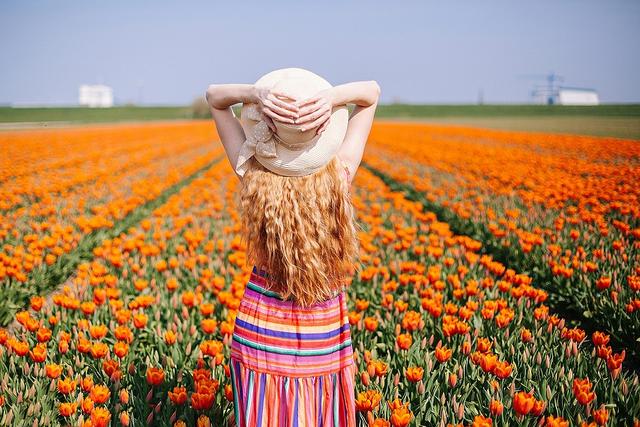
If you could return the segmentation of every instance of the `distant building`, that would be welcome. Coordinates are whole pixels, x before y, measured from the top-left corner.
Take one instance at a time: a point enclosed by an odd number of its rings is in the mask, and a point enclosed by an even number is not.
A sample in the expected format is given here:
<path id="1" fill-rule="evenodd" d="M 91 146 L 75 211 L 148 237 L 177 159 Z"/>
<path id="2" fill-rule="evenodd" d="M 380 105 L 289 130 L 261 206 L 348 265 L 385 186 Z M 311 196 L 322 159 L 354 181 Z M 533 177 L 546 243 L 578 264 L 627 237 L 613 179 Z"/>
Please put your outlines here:
<path id="1" fill-rule="evenodd" d="M 554 88 L 553 87 L 541 88 L 534 90 L 532 94 L 534 102 L 539 104 L 558 105 L 600 105 L 598 93 L 594 89 L 566 87 L 559 86 Z"/>
<path id="2" fill-rule="evenodd" d="M 558 93 L 558 104 L 565 105 L 599 105 L 599 97 L 597 92 L 594 89 L 580 88 L 560 87 Z"/>
<path id="3" fill-rule="evenodd" d="M 96 107 L 113 107 L 113 91 L 111 87 L 103 85 L 81 85 L 79 88 L 79 103 L 81 106 Z"/>

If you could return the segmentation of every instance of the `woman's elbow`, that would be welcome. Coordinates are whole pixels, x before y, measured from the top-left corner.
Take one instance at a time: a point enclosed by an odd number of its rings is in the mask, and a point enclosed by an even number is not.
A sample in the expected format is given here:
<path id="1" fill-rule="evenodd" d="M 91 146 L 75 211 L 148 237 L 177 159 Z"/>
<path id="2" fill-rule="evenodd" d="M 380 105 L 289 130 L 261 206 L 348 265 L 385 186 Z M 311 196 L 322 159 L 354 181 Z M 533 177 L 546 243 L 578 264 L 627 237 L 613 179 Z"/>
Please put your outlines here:
<path id="1" fill-rule="evenodd" d="M 218 86 L 214 84 L 210 84 L 207 89 L 205 93 L 205 98 L 209 105 L 213 105 L 213 104 L 215 97 L 217 87 Z"/>
<path id="2" fill-rule="evenodd" d="M 372 79 L 372 84 L 377 97 L 379 97 L 381 90 L 380 86 L 377 81 L 373 80 Z"/>
<path id="3" fill-rule="evenodd" d="M 372 95 L 373 100 L 372 104 L 374 104 L 378 102 L 380 96 L 381 90 L 380 86 L 379 85 L 376 80 L 371 80 L 370 82 L 372 89 L 371 88 L 373 97 Z"/>

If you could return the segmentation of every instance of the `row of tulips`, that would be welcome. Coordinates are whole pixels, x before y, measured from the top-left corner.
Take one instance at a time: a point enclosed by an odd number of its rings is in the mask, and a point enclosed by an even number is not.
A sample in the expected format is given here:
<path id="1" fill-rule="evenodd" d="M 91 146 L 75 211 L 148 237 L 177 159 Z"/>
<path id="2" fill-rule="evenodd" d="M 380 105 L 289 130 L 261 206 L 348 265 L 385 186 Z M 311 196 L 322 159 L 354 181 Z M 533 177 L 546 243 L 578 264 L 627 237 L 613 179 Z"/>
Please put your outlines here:
<path id="1" fill-rule="evenodd" d="M 221 154 L 221 149 L 212 149 L 210 128 L 198 123 L 190 126 L 186 124 L 146 125 L 130 129 L 117 126 L 109 128 L 66 129 L 50 132 L 51 145 L 69 139 L 71 145 L 85 155 L 76 154 L 67 162 L 60 161 L 54 166 L 44 160 L 36 161 L 32 174 L 28 174 L 19 167 L 13 168 L 13 175 L 0 184 L 0 195 L 8 208 L 0 216 L 0 284 L 7 308 L 20 304 L 27 289 L 45 290 L 52 276 L 61 277 L 68 261 L 64 257 L 78 250 L 79 246 L 93 245 L 99 232 L 108 232 L 133 212 L 204 167 Z M 0 138 L 0 144 L 7 145 L 30 140 L 31 132 L 6 132 Z M 41 143 L 31 156 L 48 152 L 49 146 L 36 138 Z M 11 204 L 5 195 L 19 197 L 21 206 Z M 1 322 L 6 323 L 8 317 L 3 309 Z M 39 170 L 38 163 L 50 166 Z"/>
<path id="2" fill-rule="evenodd" d="M 361 226 L 361 264 L 349 287 L 350 320 L 358 373 L 356 394 L 359 424 L 380 426 L 433 425 L 508 425 L 631 424 L 640 414 L 638 377 L 621 369 L 625 354 L 612 352 L 605 333 L 588 335 L 548 312 L 545 293 L 531 278 L 479 253 L 483 244 L 468 237 L 456 235 L 432 213 L 395 192 L 363 168 L 356 177 L 352 194 Z M 146 219 L 117 238 L 105 240 L 94 251 L 95 259 L 82 265 L 48 303 L 43 295 L 32 299 L 30 309 L 18 314 L 10 331 L 0 332 L 0 423 L 46 424 L 50 419 L 85 426 L 149 424 L 154 425 L 220 425 L 232 415 L 229 375 L 229 341 L 235 316 L 250 271 L 239 236 L 239 221 L 235 199 L 238 183 L 226 162 L 221 162 L 182 189 Z"/>
<path id="3" fill-rule="evenodd" d="M 233 324 L 221 324 L 227 309 L 218 301 L 220 290 L 227 285 L 231 273 L 225 273 L 225 256 L 233 242 L 226 239 L 225 227 L 232 227 L 231 219 L 223 212 L 229 177 L 218 163 L 170 198 L 147 218 L 114 239 L 106 239 L 94 250 L 95 258 L 90 262 L 81 264 L 75 272 L 49 300 L 44 295 L 32 298 L 30 308 L 17 314 L 14 324 L 0 335 L 4 347 L 0 365 L 1 391 L 3 401 L 1 425 L 39 425 L 66 423 L 86 426 L 133 425 L 133 421 L 163 425 L 179 419 L 193 425 L 197 417 L 206 411 L 208 417 L 220 419 L 228 408 L 228 400 L 218 392 L 225 374 L 220 329 L 230 333 Z M 189 405 L 185 404 L 187 386 L 190 392 Z"/>
<path id="4" fill-rule="evenodd" d="M 640 415 L 640 406 L 635 397 L 640 390 L 637 376 L 621 370 L 626 353 L 614 353 L 608 345 L 609 335 L 599 331 L 589 336 L 581 329 L 569 326 L 565 320 L 549 313 L 546 291 L 540 289 L 530 276 L 515 271 L 485 255 L 480 255 L 481 242 L 452 233 L 448 225 L 438 221 L 433 213 L 424 211 L 421 203 L 407 200 L 402 193 L 392 191 L 377 178 L 360 170 L 357 194 L 363 199 L 358 208 L 367 231 L 364 237 L 369 254 L 363 258 L 364 269 L 351 286 L 351 295 L 356 307 L 350 314 L 354 345 L 358 349 L 360 372 L 358 407 L 371 424 L 396 426 L 411 418 L 412 425 L 575 425 L 586 424 L 612 425 L 633 424 Z M 399 402 L 409 407 L 412 417 L 398 406 Z"/>
<path id="5" fill-rule="evenodd" d="M 640 195 L 640 147 L 637 142 L 604 138 L 512 132 L 419 124 L 375 123 L 364 162 L 396 183 L 415 198 L 436 211 L 457 230 L 483 241 L 487 251 L 509 265 L 530 273 L 550 295 L 550 304 L 587 325 L 606 330 L 618 346 L 626 348 L 636 359 L 640 354 Z"/>
<path id="6" fill-rule="evenodd" d="M 21 131 L 3 132 L 0 136 L 0 148 L 5 155 L 0 161 L 0 211 L 9 211 L 35 204 L 38 200 L 55 198 L 76 188 L 98 182 L 98 186 L 110 184 L 106 178 L 120 175 L 123 171 L 144 167 L 167 158 L 182 155 L 195 148 L 207 148 L 212 136 L 211 127 L 204 123 L 169 123 L 128 126 L 111 125 L 107 126 L 75 128 L 64 128 L 53 130 Z M 160 173 L 163 169 L 156 164 L 156 171 Z"/>

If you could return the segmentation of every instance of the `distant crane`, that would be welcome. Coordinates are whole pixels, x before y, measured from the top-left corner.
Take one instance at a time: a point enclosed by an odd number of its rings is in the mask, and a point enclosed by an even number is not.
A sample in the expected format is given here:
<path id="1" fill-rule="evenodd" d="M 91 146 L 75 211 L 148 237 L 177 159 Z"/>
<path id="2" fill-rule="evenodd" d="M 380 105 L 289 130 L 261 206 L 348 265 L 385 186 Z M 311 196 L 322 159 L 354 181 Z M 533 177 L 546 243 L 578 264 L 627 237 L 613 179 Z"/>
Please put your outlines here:
<path id="1" fill-rule="evenodd" d="M 530 92 L 530 96 L 534 99 L 544 99 L 545 103 L 549 105 L 553 105 L 558 103 L 559 89 L 560 89 L 557 83 L 565 81 L 563 77 L 553 72 L 551 72 L 545 75 L 541 74 L 534 74 L 520 75 L 519 77 L 523 78 L 541 80 L 546 80 L 546 85 L 535 85 L 533 90 Z"/>

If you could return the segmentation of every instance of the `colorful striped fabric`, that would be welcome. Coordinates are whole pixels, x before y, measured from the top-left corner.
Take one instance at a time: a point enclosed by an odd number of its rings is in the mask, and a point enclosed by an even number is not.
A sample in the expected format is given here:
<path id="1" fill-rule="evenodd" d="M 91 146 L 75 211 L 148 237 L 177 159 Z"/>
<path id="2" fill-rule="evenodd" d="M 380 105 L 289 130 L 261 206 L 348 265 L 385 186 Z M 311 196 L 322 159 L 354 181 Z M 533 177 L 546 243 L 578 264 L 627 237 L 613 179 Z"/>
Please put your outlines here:
<path id="1" fill-rule="evenodd" d="M 240 427 L 292 426 L 355 427 L 355 410 L 354 377 L 357 369 L 354 362 L 345 293 L 341 292 L 333 298 L 309 307 L 301 307 L 291 300 L 284 300 L 276 293 L 268 290 L 268 273 L 253 266 L 236 318 L 231 347 L 231 359 L 230 363 L 236 425 Z"/>

